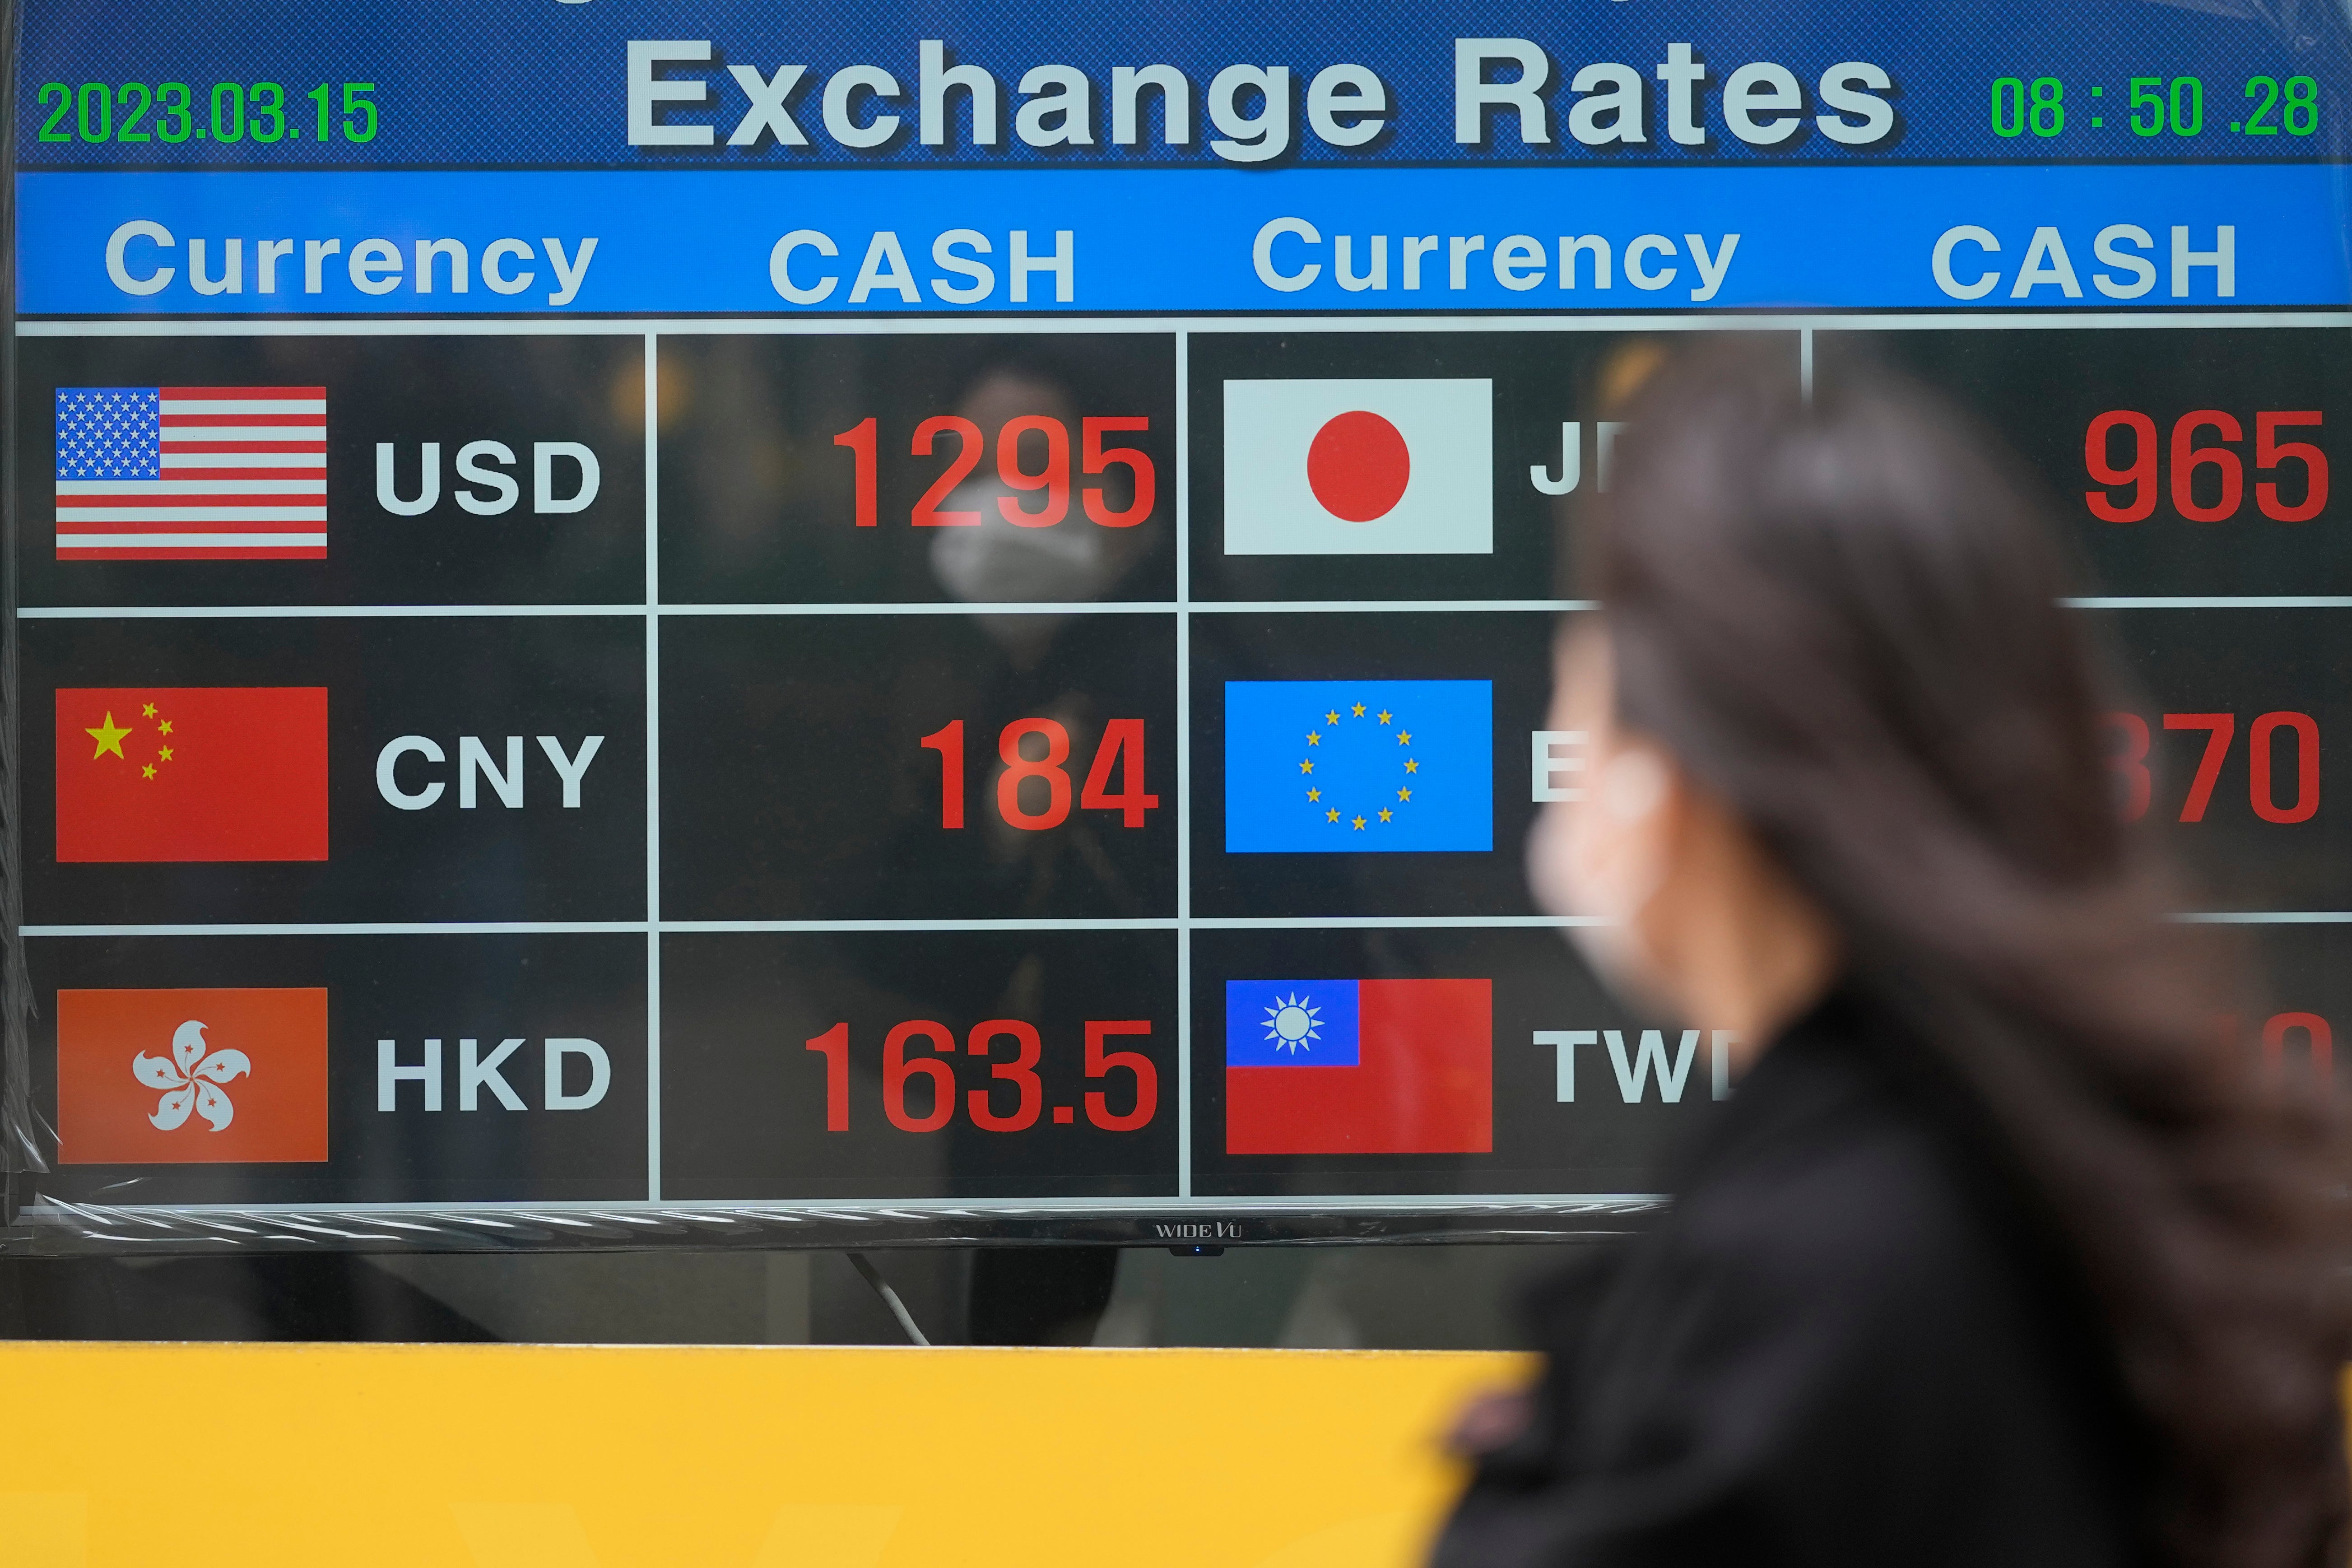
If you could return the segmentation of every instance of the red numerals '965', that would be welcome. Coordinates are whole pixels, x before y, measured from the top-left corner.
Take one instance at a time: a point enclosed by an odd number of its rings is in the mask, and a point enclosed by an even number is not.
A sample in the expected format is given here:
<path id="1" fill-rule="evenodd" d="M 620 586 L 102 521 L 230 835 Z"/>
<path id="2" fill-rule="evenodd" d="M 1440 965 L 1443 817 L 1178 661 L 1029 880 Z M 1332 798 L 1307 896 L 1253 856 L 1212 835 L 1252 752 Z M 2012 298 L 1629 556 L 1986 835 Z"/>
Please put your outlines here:
<path id="1" fill-rule="evenodd" d="M 957 1037 L 946 1026 L 930 1020 L 910 1020 L 890 1028 L 884 1040 L 881 1085 L 884 1113 L 892 1126 L 906 1132 L 932 1132 L 948 1126 L 960 1109 L 953 1059 Z M 1045 1088 L 1039 1072 L 1044 1045 L 1037 1027 L 1018 1019 L 990 1019 L 973 1025 L 965 1037 L 963 1054 L 989 1060 L 990 1085 L 964 1092 L 961 1107 L 974 1126 L 991 1132 L 1022 1131 L 1036 1124 L 1045 1108 Z M 1157 1066 L 1143 1052 L 1108 1048 L 1108 1041 L 1119 1037 L 1150 1037 L 1149 1020 L 1087 1020 L 1084 1026 L 1084 1077 L 1091 1082 L 1122 1071 L 1131 1078 L 1131 1101 L 1123 1112 L 1111 1110 L 1109 1091 L 1091 1088 L 1081 1095 L 1087 1122 L 1107 1131 L 1134 1131 L 1148 1126 L 1157 1112 Z M 843 1021 L 803 1045 L 824 1058 L 827 1131 L 849 1131 L 849 1025 Z M 1050 1112 L 1055 1124 L 1073 1124 L 1076 1109 L 1057 1103 Z M 1010 1060 L 998 1056 L 1000 1046 L 1010 1047 Z"/>
<path id="2" fill-rule="evenodd" d="M 996 476 L 1007 487 L 1034 499 L 1001 495 L 994 502 L 1003 519 L 1017 526 L 1040 528 L 1056 525 L 1068 516 L 1073 485 L 1071 437 L 1066 422 L 1048 416 L 1023 416 L 1007 421 L 994 435 Z M 1104 445 L 1106 435 L 1149 431 L 1148 416 L 1087 416 L 1081 419 L 1077 454 L 1080 477 L 1102 476 L 1124 468 L 1132 485 L 1127 506 L 1115 507 L 1106 485 L 1079 485 L 1081 510 L 1093 523 L 1115 529 L 1136 526 L 1150 516 L 1156 502 L 1156 472 L 1149 454 L 1132 447 Z M 977 423 L 960 416 L 943 415 L 924 419 L 912 432 L 908 454 L 918 458 L 949 457 L 947 465 L 911 509 L 910 521 L 915 527 L 977 526 L 983 519 L 978 510 L 942 510 L 942 505 L 982 463 L 989 441 Z M 878 524 L 878 420 L 871 416 L 834 438 L 834 444 L 850 450 L 855 459 L 856 526 Z"/>
<path id="3" fill-rule="evenodd" d="M 998 737 L 998 753 L 1004 769 L 997 776 L 995 796 L 1000 817 L 1013 827 L 1039 832 L 1062 825 L 1073 805 L 1071 778 L 1065 767 L 1072 751 L 1067 727 L 1050 718 L 1023 718 L 1006 724 Z M 1084 809 L 1118 811 L 1126 828 L 1145 826 L 1147 812 L 1160 805 L 1159 796 L 1145 790 L 1144 723 L 1140 719 L 1113 719 L 1107 722 L 1076 802 Z M 964 721 L 956 720 L 920 741 L 921 747 L 940 752 L 941 774 L 941 827 L 960 830 L 965 823 Z M 1114 771 L 1118 778 L 1117 793 L 1111 789 Z"/>
<path id="4" fill-rule="evenodd" d="M 2255 718 L 2250 729 L 2249 802 L 2256 816 L 2268 823 L 2291 824 L 2311 820 L 2320 803 L 2320 736 L 2315 720 L 2302 712 L 2274 711 Z M 2230 713 L 2165 713 L 2160 720 L 2165 731 L 2203 731 L 2206 736 L 2196 772 L 2179 807 L 2178 821 L 2193 824 L 2204 818 L 2237 729 L 2237 717 Z M 2149 809 L 2152 782 L 2147 761 L 2153 738 L 2148 721 L 2137 714 L 2116 712 L 2105 715 L 2105 724 L 2117 734 L 2120 744 L 2107 755 L 2120 787 L 2122 814 L 2126 821 L 2140 819 Z M 2291 750 L 2283 766 L 2279 752 L 2283 743 Z M 2278 796 L 2291 788 L 2290 797 L 2282 803 Z"/>
<path id="5" fill-rule="evenodd" d="M 2170 501 L 2180 517 L 2203 523 L 2231 520 L 2241 510 L 2245 490 L 2243 460 L 2235 447 L 2245 436 L 2239 418 L 2226 411 L 2208 409 L 2183 414 L 2171 426 L 2168 441 L 2160 441 L 2154 419 L 2137 411 L 2114 410 L 2096 415 L 2084 432 L 2084 465 L 2089 477 L 2101 488 L 2084 492 L 2091 514 L 2108 522 L 2133 523 L 2152 515 L 2159 495 L 2159 466 L 2168 473 Z M 2322 426 L 2322 413 L 2314 411 L 2262 411 L 2255 414 L 2253 463 L 2258 476 L 2294 463 L 2301 467 L 2301 486 L 2260 479 L 2253 488 L 2256 506 L 2263 517 L 2281 521 L 2304 521 L 2316 517 L 2326 506 L 2329 481 L 2328 459 L 2319 447 L 2309 441 L 2281 438 L 2282 433 Z M 2200 502 L 2200 490 L 2211 498 Z"/>

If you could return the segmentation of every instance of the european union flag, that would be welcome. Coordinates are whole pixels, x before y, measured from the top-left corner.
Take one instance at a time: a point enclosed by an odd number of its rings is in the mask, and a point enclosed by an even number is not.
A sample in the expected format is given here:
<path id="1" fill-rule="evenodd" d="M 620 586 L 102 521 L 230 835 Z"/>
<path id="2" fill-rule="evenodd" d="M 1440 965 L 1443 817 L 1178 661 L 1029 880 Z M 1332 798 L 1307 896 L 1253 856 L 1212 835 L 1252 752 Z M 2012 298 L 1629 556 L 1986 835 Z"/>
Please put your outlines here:
<path id="1" fill-rule="evenodd" d="M 1329 680 L 1225 683 L 1226 850 L 1233 853 L 1315 852 L 1489 851 L 1493 846 L 1492 687 L 1485 680 Z"/>

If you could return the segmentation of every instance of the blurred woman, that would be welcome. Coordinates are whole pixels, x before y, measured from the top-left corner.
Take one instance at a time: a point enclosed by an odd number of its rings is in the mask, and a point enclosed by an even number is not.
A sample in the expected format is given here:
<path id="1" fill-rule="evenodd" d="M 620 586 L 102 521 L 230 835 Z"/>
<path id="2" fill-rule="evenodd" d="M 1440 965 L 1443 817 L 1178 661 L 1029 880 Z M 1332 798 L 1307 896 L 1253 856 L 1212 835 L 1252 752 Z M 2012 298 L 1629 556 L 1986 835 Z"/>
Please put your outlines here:
<path id="1" fill-rule="evenodd" d="M 2214 992 L 2165 911 L 2177 899 L 2120 816 L 2098 740 L 2099 689 L 2059 547 L 2028 486 L 1951 415 L 1893 378 L 1857 370 L 1809 403 L 1781 358 L 1718 351 L 1662 372 L 1631 411 L 1598 534 L 1601 615 L 1576 617 L 1560 638 L 1553 727 L 1589 737 L 1587 798 L 1550 808 L 1528 851 L 1538 893 L 1558 912 L 1601 919 L 1575 933 L 1612 987 L 1656 1011 L 1736 1029 L 1748 1045 L 1739 1084 L 1672 1174 L 1675 1204 L 1652 1233 L 1559 1286 L 1539 1307 L 1549 1366 L 1530 1401 L 1467 1424 L 1479 1469 L 1434 1555 L 1444 1568 L 1654 1563 L 2315 1564 L 2343 1560 L 2347 1476 L 2337 1381 L 2347 1352 L 2340 1146 L 2322 1107 L 2261 1081 L 2213 1025 Z"/>

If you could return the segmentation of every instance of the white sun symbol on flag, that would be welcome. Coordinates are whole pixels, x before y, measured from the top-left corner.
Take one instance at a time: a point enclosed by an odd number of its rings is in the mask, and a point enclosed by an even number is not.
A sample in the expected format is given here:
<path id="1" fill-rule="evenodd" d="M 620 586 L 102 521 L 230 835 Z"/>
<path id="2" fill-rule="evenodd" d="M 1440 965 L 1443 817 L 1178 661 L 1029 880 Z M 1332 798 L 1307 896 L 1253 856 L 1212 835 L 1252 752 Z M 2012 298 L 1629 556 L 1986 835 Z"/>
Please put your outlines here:
<path id="1" fill-rule="evenodd" d="M 1311 1047 L 1311 1042 L 1319 1039 L 1319 1008 L 1312 1005 L 1309 995 L 1299 994 L 1287 998 L 1276 998 L 1276 1005 L 1265 1008 L 1267 1038 L 1278 1050 L 1294 1051 Z"/>

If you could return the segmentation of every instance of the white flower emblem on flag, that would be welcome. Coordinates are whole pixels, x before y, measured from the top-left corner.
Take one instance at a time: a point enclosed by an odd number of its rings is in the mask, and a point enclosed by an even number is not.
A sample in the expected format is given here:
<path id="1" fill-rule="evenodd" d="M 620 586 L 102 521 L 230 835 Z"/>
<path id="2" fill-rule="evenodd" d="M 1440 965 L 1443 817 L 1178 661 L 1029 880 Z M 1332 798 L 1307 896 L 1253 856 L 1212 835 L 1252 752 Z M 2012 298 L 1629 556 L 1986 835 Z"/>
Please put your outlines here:
<path id="1" fill-rule="evenodd" d="M 234 1048 L 211 1049 L 205 1037 L 205 1024 L 193 1019 L 182 1023 L 173 1033 L 172 1058 L 150 1057 L 142 1052 L 134 1056 L 133 1071 L 141 1084 L 163 1091 L 151 1121 L 158 1130 L 171 1131 L 187 1121 L 192 1110 L 205 1119 L 215 1132 L 227 1129 L 234 1118 L 234 1106 L 222 1086 L 252 1070 L 247 1055 Z"/>

